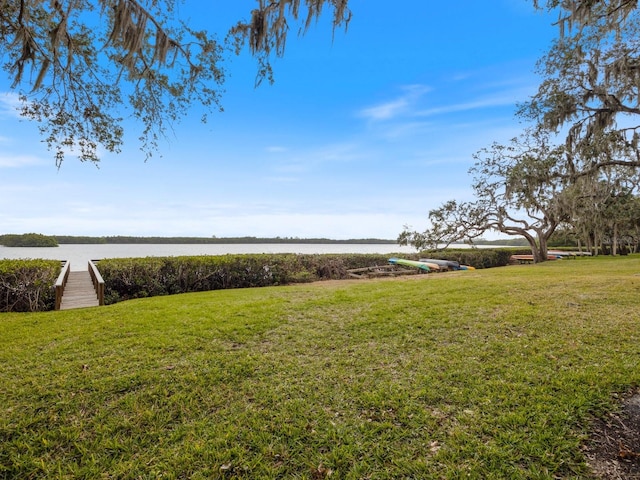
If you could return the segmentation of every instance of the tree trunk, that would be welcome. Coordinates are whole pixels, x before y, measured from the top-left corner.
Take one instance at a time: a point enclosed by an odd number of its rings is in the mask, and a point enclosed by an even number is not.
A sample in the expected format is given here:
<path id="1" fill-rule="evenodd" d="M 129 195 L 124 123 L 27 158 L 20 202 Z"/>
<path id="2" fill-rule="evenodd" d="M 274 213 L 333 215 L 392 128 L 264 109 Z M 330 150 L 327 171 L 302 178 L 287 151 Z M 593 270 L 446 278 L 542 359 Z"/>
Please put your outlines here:
<path id="1" fill-rule="evenodd" d="M 545 251 L 543 252 L 538 242 L 536 242 L 536 239 L 532 237 L 526 237 L 530 247 L 533 257 L 534 263 L 539 263 L 543 262 L 547 260 L 546 249 L 546 241 L 544 245 Z"/>
<path id="2" fill-rule="evenodd" d="M 522 232 L 519 232 L 525 239 L 529 245 L 533 259 L 533 263 L 538 263 L 543 260 L 539 259 L 539 254 L 535 238 L 528 234 L 521 231 Z"/>
<path id="3" fill-rule="evenodd" d="M 546 261 L 547 259 L 546 257 L 542 255 L 537 245 L 533 244 L 535 245 L 531 245 L 532 252 L 533 256 L 533 259 L 534 263 L 540 263 Z"/>
<path id="4" fill-rule="evenodd" d="M 545 235 L 539 235 L 538 240 L 538 246 L 539 254 L 543 261 L 548 259 L 548 237 Z"/>

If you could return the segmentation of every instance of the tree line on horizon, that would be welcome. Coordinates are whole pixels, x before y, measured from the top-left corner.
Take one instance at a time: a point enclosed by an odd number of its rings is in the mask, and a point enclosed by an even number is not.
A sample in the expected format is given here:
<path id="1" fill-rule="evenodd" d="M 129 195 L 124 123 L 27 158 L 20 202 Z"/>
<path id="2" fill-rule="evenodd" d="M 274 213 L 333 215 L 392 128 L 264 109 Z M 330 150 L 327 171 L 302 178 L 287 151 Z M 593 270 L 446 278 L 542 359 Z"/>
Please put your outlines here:
<path id="1" fill-rule="evenodd" d="M 55 235 L 49 236 L 41 234 L 30 233 L 28 234 L 10 234 L 0 235 L 0 245 L 15 247 L 29 246 L 42 247 L 54 247 L 60 244 L 275 244 L 279 243 L 294 244 L 396 244 L 395 240 L 373 238 L 353 239 L 306 238 L 292 237 L 257 237 L 253 236 L 233 237 L 185 237 L 137 236 L 87 236 Z"/>
<path id="2" fill-rule="evenodd" d="M 321 244 L 360 244 L 364 243 L 373 244 L 396 244 L 395 240 L 381 239 L 371 238 L 338 240 L 340 239 L 318 238 L 280 237 L 257 237 L 253 236 L 231 237 L 201 237 L 181 236 L 173 237 L 151 236 L 103 236 L 99 237 L 83 236 L 58 236 L 54 237 L 62 244 L 94 243 L 115 244 L 253 244 L 286 243 Z"/>
<path id="3" fill-rule="evenodd" d="M 0 245 L 7 247 L 58 247 L 58 243 L 55 237 L 36 233 L 26 233 L 24 234 L 8 234 L 0 235 Z"/>
<path id="4" fill-rule="evenodd" d="M 62 244 L 279 244 L 382 244 L 397 244 L 397 240 L 375 238 L 345 239 L 282 237 L 257 237 L 253 236 L 233 237 L 190 237 L 134 236 L 87 236 L 65 235 L 47 235 L 35 233 L 28 233 L 24 234 L 0 234 L 0 245 L 7 247 L 56 247 Z M 500 246 L 514 247 L 527 246 L 526 240 L 519 238 L 504 238 L 491 240 L 480 238 L 473 241 L 473 245 Z M 575 246 L 577 242 L 565 231 L 558 233 L 552 242 L 554 246 Z"/>

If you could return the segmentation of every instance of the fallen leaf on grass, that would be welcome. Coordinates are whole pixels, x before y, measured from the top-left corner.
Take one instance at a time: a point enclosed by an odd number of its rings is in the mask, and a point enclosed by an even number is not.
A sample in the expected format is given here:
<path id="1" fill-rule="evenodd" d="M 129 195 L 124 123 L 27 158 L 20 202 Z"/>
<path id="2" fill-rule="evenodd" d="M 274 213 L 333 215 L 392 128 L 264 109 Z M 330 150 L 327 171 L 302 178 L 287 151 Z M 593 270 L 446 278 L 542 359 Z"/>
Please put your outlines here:
<path id="1" fill-rule="evenodd" d="M 313 478 L 318 480 L 332 476 L 333 472 L 334 471 L 330 469 L 325 467 L 321 464 L 313 471 Z"/>

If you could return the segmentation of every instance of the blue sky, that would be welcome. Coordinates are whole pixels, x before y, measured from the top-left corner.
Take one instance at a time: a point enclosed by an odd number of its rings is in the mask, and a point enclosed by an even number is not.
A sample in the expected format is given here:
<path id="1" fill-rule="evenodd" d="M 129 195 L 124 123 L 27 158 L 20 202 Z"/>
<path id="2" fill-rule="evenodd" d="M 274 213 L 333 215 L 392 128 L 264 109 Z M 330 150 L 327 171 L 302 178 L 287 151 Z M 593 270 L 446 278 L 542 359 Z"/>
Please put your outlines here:
<path id="1" fill-rule="evenodd" d="M 226 62 L 227 76 L 222 102 L 225 112 L 212 114 L 207 124 L 200 123 L 201 109 L 195 104 L 192 113 L 175 126 L 171 137 L 160 143 L 160 151 L 147 162 L 138 148 L 136 124 L 131 126 L 121 155 L 104 154 L 98 168 L 69 156 L 59 170 L 40 138 L 36 125 L 17 118 L 7 78 L 0 78 L 0 233 L 31 232 L 78 235 L 321 237 L 340 239 L 373 237 L 395 239 L 406 224 L 421 230 L 427 226 L 427 212 L 449 199 L 471 200 L 469 171 L 474 153 L 495 141 L 506 142 L 524 129 L 514 114 L 516 104 L 534 94 L 540 79 L 534 73 L 535 64 L 558 32 L 551 15 L 534 11 L 530 0 L 463 0 L 456 2 L 405 0 L 390 5 L 389 0 L 350 0 L 353 19 L 346 33 L 338 29 L 333 36 L 327 15 L 303 37 L 289 36 L 285 57 L 274 61 L 275 83 L 254 88 L 255 62 L 245 53 Z M 187 0 L 178 13 L 187 19 L 192 15 L 201 26 L 227 27 L 250 12 L 253 0 L 210 0 L 207 12 L 189 10 L 202 2 Z"/>

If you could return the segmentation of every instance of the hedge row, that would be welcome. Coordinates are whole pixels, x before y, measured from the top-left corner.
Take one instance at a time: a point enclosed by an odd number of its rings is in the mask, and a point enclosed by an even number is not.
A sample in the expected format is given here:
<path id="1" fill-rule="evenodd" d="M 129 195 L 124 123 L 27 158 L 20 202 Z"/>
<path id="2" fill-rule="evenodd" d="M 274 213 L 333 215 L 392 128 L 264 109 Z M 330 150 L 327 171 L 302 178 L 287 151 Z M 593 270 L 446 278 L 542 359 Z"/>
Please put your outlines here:
<path id="1" fill-rule="evenodd" d="M 268 286 L 315 281 L 318 280 L 347 278 L 347 269 L 386 264 L 389 258 L 385 255 L 336 255 L 258 254 L 250 255 L 237 255 L 131 258 L 102 260 L 98 263 L 98 268 L 105 282 L 105 303 L 109 304 L 128 299 L 210 290 Z"/>
<path id="2" fill-rule="evenodd" d="M 55 306 L 55 283 L 61 271 L 61 263 L 56 260 L 0 260 L 0 312 L 27 312 L 53 310 Z"/>
<path id="3" fill-rule="evenodd" d="M 483 249 L 450 249 L 439 252 L 424 252 L 420 254 L 421 258 L 429 258 L 456 261 L 463 265 L 473 266 L 477 269 L 505 266 L 509 264 L 509 259 L 517 250 L 507 248 L 497 249 Z M 524 251 L 530 253 L 530 248 Z"/>
<path id="4" fill-rule="evenodd" d="M 386 264 L 393 255 L 371 254 L 244 254 L 240 255 L 130 258 L 101 260 L 98 267 L 105 282 L 105 303 L 110 304 L 129 299 L 210 290 L 271 286 L 331 279 L 348 279 L 348 270 Z M 484 250 L 459 250 L 438 254 L 437 258 L 445 258 L 478 268 L 485 268 L 507 265 L 510 254 L 508 250 Z M 403 255 L 402 258 L 419 259 L 421 254 Z"/>

